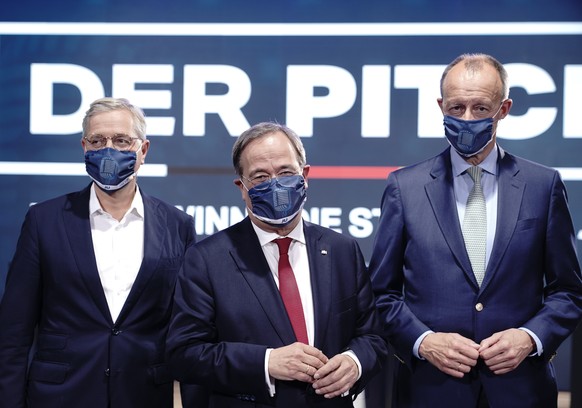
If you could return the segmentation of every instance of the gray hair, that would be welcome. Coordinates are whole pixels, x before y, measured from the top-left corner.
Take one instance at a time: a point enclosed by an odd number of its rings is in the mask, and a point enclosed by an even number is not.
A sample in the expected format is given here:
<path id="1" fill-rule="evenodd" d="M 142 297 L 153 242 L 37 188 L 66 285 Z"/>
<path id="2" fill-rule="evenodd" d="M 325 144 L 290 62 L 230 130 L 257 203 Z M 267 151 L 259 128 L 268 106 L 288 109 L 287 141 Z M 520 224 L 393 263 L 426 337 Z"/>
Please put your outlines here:
<path id="1" fill-rule="evenodd" d="M 296 153 L 297 161 L 302 169 L 306 163 L 306 154 L 301 140 L 295 132 L 286 126 L 275 122 L 262 122 L 252 126 L 240 135 L 233 146 L 232 153 L 232 159 L 234 168 L 237 175 L 242 176 L 243 171 L 240 162 L 242 153 L 251 141 L 278 132 L 285 134 L 293 146 Z"/>
<path id="2" fill-rule="evenodd" d="M 469 71 L 476 72 L 482 69 L 484 64 L 489 64 L 497 71 L 501 82 L 501 86 L 500 95 L 502 95 L 502 99 L 506 99 L 509 97 L 508 78 L 507 72 L 501 63 L 493 57 L 489 55 L 481 53 L 477 53 L 471 54 L 467 53 L 459 56 L 446 67 L 441 78 L 440 84 L 441 98 L 443 95 L 443 85 L 446 77 L 452 68 L 461 62 L 464 62 L 465 69 Z"/>
<path id="3" fill-rule="evenodd" d="M 89 122 L 91 118 L 100 113 L 121 110 L 126 110 L 131 114 L 133 121 L 133 129 L 136 135 L 142 140 L 146 140 L 146 125 L 145 116 L 141 108 L 131 104 L 127 99 L 121 98 L 116 98 L 107 97 L 98 99 L 91 103 L 90 107 L 86 112 L 82 125 L 83 131 L 83 137 L 85 137 L 88 130 Z"/>

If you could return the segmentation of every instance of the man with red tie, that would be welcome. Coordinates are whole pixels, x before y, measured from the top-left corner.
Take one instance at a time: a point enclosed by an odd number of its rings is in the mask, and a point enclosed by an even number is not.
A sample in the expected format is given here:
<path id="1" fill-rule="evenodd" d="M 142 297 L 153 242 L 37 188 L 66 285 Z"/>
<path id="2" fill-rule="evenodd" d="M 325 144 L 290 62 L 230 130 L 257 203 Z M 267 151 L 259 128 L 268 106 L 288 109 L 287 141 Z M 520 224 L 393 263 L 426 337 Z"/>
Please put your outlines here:
<path id="1" fill-rule="evenodd" d="M 249 214 L 244 220 L 202 241 L 187 252 L 176 290 L 173 316 L 168 338 L 168 348 L 173 373 L 181 382 L 202 384 L 211 391 L 210 405 L 214 407 L 247 407 L 250 401 L 257 407 L 352 407 L 354 399 L 373 375 L 378 371 L 387 351 L 379 329 L 371 286 L 363 257 L 355 240 L 326 228 L 303 221 L 301 215 L 306 196 L 309 167 L 301 141 L 291 129 L 277 123 L 260 123 L 243 132 L 233 147 L 233 162 L 237 177 L 234 182 L 240 190 Z"/>

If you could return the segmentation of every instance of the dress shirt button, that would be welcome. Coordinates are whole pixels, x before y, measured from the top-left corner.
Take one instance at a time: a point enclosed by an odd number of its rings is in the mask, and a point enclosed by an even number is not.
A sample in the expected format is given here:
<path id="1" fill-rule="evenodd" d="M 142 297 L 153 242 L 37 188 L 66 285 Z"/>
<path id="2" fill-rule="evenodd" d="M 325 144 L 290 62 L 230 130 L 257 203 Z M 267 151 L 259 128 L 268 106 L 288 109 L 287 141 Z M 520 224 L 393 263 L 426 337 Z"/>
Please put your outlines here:
<path id="1" fill-rule="evenodd" d="M 478 303 L 475 305 L 475 309 L 479 312 L 482 311 L 484 307 L 482 303 Z"/>

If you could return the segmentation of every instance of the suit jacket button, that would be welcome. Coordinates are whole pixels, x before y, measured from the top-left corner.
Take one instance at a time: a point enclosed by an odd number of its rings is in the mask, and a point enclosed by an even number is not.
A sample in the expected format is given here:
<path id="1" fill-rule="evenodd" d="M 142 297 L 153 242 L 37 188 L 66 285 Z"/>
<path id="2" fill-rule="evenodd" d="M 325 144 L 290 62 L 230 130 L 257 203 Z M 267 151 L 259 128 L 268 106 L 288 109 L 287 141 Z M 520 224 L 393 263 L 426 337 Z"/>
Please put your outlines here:
<path id="1" fill-rule="evenodd" d="M 108 378 L 110 375 L 110 370 L 108 367 L 105 371 L 105 374 Z"/>
<path id="2" fill-rule="evenodd" d="M 482 303 L 478 303 L 475 305 L 475 309 L 479 312 L 482 311 L 484 307 Z"/>

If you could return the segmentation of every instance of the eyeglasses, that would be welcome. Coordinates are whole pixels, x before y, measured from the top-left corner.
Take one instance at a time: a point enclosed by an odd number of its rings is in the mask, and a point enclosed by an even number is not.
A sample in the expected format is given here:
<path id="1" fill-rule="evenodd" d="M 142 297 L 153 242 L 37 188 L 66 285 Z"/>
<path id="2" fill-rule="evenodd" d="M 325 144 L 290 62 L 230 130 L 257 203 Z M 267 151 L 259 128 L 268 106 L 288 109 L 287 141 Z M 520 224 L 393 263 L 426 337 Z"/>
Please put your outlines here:
<path id="1" fill-rule="evenodd" d="M 265 173 L 261 173 L 256 175 L 249 179 L 241 175 L 241 178 L 247 181 L 254 187 L 261 184 L 265 183 L 270 182 L 273 178 L 284 184 L 287 178 L 294 176 L 299 175 L 296 171 L 285 170 L 287 171 L 282 171 L 275 176 L 274 177 L 270 175 Z"/>
<path id="2" fill-rule="evenodd" d="M 91 135 L 83 138 L 88 142 L 88 146 L 91 150 L 95 150 L 100 149 L 106 146 L 108 140 L 111 140 L 113 147 L 118 150 L 123 151 L 128 150 L 132 148 L 136 140 L 142 140 L 138 137 L 131 137 L 128 135 L 122 134 L 118 134 L 111 136 L 106 136 L 95 134 L 97 135 Z"/>

